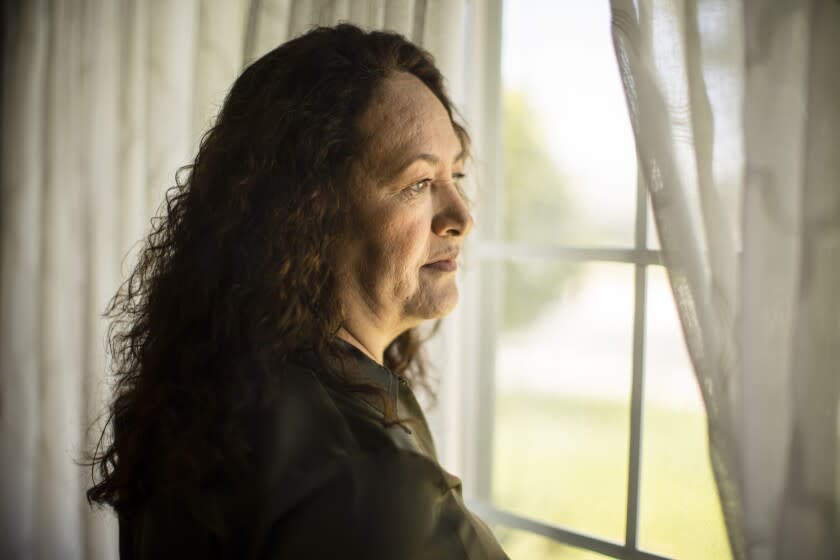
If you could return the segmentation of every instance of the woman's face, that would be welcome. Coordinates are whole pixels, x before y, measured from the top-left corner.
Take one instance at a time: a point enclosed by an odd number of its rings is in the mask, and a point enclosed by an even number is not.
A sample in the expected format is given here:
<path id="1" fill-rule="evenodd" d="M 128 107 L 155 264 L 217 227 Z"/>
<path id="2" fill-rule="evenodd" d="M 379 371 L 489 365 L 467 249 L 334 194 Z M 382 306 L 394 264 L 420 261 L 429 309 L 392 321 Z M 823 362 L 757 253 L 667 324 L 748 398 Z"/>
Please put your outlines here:
<path id="1" fill-rule="evenodd" d="M 353 228 L 340 253 L 338 267 L 341 278 L 341 296 L 349 322 L 361 329 L 378 328 L 382 335 L 391 339 L 424 320 L 441 317 L 453 309 L 458 300 L 455 267 L 464 239 L 471 229 L 473 220 L 458 184 L 463 168 L 462 145 L 442 104 L 418 78 L 409 73 L 397 73 L 383 82 L 360 121 L 363 136 L 367 138 L 365 155 L 355 168 Z"/>

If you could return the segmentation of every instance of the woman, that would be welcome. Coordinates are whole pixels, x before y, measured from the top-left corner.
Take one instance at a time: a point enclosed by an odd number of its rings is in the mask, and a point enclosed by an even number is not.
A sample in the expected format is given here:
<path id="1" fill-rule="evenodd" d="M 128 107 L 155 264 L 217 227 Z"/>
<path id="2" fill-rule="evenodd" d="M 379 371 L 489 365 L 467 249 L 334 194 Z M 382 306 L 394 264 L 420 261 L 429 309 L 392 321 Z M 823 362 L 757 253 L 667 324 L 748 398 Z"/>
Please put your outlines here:
<path id="1" fill-rule="evenodd" d="M 100 479 L 88 492 L 89 500 L 114 507 L 120 519 L 121 558 L 506 558 L 487 527 L 462 505 L 459 480 L 439 467 L 426 421 L 411 389 L 426 381 L 417 325 L 446 315 L 456 303 L 455 263 L 473 221 L 459 184 L 470 144 L 466 131 L 453 120 L 453 109 L 431 57 L 399 35 L 341 26 L 316 29 L 275 49 L 246 69 L 233 85 L 215 125 L 204 137 L 189 174 L 168 193 L 165 216 L 156 221 L 136 269 L 109 306 L 111 347 L 118 384 L 111 408 L 115 441 L 94 458 Z"/>

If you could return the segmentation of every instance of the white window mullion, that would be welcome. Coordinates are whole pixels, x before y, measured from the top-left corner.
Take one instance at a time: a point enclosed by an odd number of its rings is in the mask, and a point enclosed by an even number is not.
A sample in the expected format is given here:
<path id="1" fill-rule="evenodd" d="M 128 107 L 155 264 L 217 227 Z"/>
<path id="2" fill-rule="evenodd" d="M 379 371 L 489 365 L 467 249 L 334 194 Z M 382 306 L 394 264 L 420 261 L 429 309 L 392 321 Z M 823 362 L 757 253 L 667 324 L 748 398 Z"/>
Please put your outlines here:
<path id="1" fill-rule="evenodd" d="M 646 305 L 647 283 L 646 268 L 644 264 L 636 263 L 635 268 L 634 293 L 633 356 L 631 397 L 628 474 L 628 487 L 626 511 L 625 545 L 633 551 L 637 548 L 641 464 L 644 374 L 644 339 L 646 324 Z M 640 170 L 637 175 L 636 219 L 635 228 L 635 247 L 637 251 L 645 250 L 647 243 L 647 193 Z"/>
<path id="2" fill-rule="evenodd" d="M 479 257 L 501 259 L 509 258 L 524 259 L 559 260 L 570 262 L 608 262 L 631 263 L 646 265 L 656 265 L 661 264 L 661 251 L 648 249 L 643 246 L 634 248 L 588 247 L 579 247 L 554 244 L 508 241 L 481 241 L 476 244 L 475 250 Z"/>
<path id="3" fill-rule="evenodd" d="M 467 418 L 462 433 L 465 485 L 464 492 L 467 499 L 491 500 L 495 402 L 495 346 L 500 314 L 500 279 L 498 262 L 485 265 L 475 251 L 476 243 L 470 243 L 466 251 L 466 274 L 472 278 L 466 287 L 470 301 L 469 317 L 476 321 L 465 335 L 473 340 L 466 344 L 462 370 L 465 375 L 463 411 Z M 471 32 L 470 44 L 473 75 L 469 80 L 468 104 L 465 116 L 471 128 L 474 148 L 478 188 L 473 189 L 480 201 L 480 213 L 477 217 L 477 231 L 473 232 L 473 239 L 499 239 L 501 235 L 502 212 L 501 119 L 501 68 L 502 0 L 489 0 L 470 3 Z"/>

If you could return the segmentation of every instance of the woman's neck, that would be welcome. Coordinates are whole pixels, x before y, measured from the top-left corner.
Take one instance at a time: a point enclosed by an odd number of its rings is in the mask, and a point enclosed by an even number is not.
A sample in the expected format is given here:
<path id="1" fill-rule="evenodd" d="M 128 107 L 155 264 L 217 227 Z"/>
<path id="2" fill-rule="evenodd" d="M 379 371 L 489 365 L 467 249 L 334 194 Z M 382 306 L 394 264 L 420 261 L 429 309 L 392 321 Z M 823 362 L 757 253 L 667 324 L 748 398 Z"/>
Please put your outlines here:
<path id="1" fill-rule="evenodd" d="M 384 347 L 380 348 L 371 340 L 364 341 L 352 333 L 349 329 L 342 325 L 337 334 L 337 337 L 352 345 L 376 362 L 381 365 L 383 364 Z"/>

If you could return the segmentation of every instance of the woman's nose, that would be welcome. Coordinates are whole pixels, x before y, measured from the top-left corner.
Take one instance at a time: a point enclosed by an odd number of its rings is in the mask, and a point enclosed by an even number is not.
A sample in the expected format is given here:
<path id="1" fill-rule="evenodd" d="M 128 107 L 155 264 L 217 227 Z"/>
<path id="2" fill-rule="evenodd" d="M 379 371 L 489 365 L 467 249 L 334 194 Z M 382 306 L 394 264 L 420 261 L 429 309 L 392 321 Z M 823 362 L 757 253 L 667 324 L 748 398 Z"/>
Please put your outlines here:
<path id="1" fill-rule="evenodd" d="M 441 236 L 459 236 L 464 237 L 469 234 L 473 226 L 473 218 L 466 201 L 457 185 L 451 183 L 440 189 L 440 199 L 432 224 L 433 232 Z"/>

